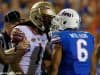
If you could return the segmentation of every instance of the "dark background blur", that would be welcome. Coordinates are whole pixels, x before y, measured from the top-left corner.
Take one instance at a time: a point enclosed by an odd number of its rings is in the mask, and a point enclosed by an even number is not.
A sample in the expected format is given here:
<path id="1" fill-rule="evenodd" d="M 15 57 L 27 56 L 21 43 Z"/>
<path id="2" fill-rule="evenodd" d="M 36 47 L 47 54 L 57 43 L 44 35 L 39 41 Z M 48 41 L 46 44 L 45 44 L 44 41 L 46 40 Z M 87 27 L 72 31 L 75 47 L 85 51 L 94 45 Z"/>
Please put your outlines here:
<path id="1" fill-rule="evenodd" d="M 59 12 L 61 9 L 66 8 L 72 8 L 76 10 L 77 10 L 80 15 L 82 19 L 81 26 L 80 25 L 80 30 L 87 31 L 91 32 L 96 38 L 96 43 L 100 43 L 100 0 L 46 0 L 49 1 L 54 5 L 57 12 Z M 2 31 L 4 26 L 4 15 L 8 12 L 12 10 L 18 10 L 21 14 L 21 18 L 26 20 L 29 19 L 29 11 L 33 4 L 36 2 L 41 1 L 39 0 L 0 0 L 0 31 Z"/>

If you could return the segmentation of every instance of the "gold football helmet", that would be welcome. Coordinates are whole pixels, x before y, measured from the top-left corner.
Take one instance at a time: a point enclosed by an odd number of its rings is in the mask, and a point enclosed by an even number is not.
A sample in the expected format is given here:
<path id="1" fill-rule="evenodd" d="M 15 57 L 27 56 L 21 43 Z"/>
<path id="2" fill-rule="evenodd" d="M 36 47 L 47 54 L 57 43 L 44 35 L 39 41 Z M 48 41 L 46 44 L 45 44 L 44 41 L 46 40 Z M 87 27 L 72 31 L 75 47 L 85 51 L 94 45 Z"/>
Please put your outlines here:
<path id="1" fill-rule="evenodd" d="M 33 5 L 30 12 L 30 19 L 36 27 L 40 29 L 42 31 L 48 31 L 51 24 L 51 22 L 52 18 L 56 15 L 55 11 L 51 3 L 46 1 L 40 1 L 42 2 L 38 2 Z"/>

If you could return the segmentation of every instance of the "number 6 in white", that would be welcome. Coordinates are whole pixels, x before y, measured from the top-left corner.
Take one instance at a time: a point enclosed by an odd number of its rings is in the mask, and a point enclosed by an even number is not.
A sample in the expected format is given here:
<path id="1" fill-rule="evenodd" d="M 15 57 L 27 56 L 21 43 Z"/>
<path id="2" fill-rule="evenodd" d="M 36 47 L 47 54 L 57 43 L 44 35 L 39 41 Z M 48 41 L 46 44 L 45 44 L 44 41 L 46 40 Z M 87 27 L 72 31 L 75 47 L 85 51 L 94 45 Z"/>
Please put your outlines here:
<path id="1" fill-rule="evenodd" d="M 86 49 L 81 47 L 83 46 L 87 46 L 87 42 L 83 39 L 79 39 L 77 42 L 77 56 L 79 61 L 81 62 L 85 62 L 88 58 L 88 53 Z"/>

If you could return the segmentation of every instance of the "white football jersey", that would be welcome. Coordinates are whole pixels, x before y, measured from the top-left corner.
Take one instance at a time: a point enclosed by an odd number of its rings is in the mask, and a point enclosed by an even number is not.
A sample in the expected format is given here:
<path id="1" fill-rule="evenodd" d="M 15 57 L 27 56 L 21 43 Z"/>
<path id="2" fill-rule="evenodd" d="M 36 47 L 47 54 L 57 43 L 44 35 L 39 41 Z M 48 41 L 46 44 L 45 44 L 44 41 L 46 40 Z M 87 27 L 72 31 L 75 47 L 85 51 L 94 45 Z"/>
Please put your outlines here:
<path id="1" fill-rule="evenodd" d="M 41 69 L 40 71 L 42 60 L 43 55 L 47 41 L 47 39 L 46 34 L 41 35 L 37 34 L 34 34 L 28 26 L 16 26 L 15 28 L 19 29 L 21 31 L 25 34 L 26 39 L 30 42 L 30 47 L 25 51 L 27 51 L 22 58 L 22 59 L 19 64 L 20 64 L 20 66 L 24 73 L 27 74 L 29 69 L 30 63 L 30 62 L 34 62 L 32 63 L 33 67 L 37 67 L 34 69 L 33 68 L 33 72 L 35 69 L 35 72 L 39 71 L 40 73 Z M 36 49 L 40 49 L 39 48 L 41 44 L 42 50 L 41 52 L 38 56 L 39 51 Z M 38 64 L 36 64 L 36 62 L 38 59 L 39 58 Z M 35 75 L 34 73 L 33 75 Z"/>

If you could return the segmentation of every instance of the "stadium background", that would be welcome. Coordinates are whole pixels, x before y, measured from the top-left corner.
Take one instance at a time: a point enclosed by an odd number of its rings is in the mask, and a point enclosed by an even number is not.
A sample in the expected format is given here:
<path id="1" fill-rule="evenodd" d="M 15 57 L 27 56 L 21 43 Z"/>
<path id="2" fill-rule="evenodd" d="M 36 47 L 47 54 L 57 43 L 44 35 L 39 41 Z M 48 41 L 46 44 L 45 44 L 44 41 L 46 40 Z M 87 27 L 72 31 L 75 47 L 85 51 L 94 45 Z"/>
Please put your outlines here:
<path id="1" fill-rule="evenodd" d="M 92 32 L 91 33 L 95 36 L 96 40 L 96 44 L 99 43 L 100 43 L 100 0 L 48 0 L 46 1 L 50 1 L 54 6 L 57 12 L 59 12 L 61 9 L 66 8 L 71 8 L 76 9 L 79 13 L 81 17 L 82 22 L 81 23 L 80 30 Z M 0 31 L 3 31 L 4 25 L 4 15 L 8 12 L 12 10 L 18 10 L 21 14 L 21 18 L 26 20 L 29 19 L 29 13 L 30 9 L 34 3 L 39 1 L 41 0 L 0 0 Z"/>
<path id="2" fill-rule="evenodd" d="M 54 6 L 55 7 L 57 12 L 59 12 L 61 9 L 66 8 L 73 8 L 77 10 L 82 18 L 82 22 L 80 28 L 80 30 L 83 30 L 91 32 L 96 38 L 96 43 L 99 43 L 100 39 L 100 0 L 46 0 L 52 2 Z M 31 7 L 35 2 L 39 1 L 41 0 L 0 0 L 0 30 L 1 32 L 4 26 L 4 15 L 8 12 L 12 10 L 16 10 L 20 11 L 22 19 L 30 19 L 28 18 L 29 16 L 29 11 Z"/>

